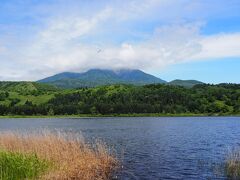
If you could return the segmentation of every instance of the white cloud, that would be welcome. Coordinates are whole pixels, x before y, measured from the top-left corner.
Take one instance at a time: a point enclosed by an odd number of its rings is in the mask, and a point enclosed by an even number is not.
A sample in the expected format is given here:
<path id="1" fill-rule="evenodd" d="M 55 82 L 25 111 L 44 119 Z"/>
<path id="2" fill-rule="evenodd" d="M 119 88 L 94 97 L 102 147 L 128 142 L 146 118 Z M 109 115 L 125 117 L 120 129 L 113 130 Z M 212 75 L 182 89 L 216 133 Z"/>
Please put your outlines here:
<path id="1" fill-rule="evenodd" d="M 60 19 L 54 19 L 50 21 L 46 29 L 39 34 L 40 41 L 42 41 L 42 43 L 60 43 L 74 39 L 84 35 L 88 33 L 96 27 L 100 22 L 105 20 L 111 16 L 111 8 L 106 8 L 100 12 L 95 15 L 95 16 L 88 19 L 80 17 L 72 16 L 61 17 Z"/>
<path id="2" fill-rule="evenodd" d="M 23 54 L 29 55 L 23 57 L 23 63 L 35 69 L 30 70 L 31 78 L 35 80 L 46 76 L 65 71 L 71 71 L 80 72 L 92 68 L 139 68 L 145 70 L 160 70 L 169 65 L 187 61 L 204 60 L 211 58 L 220 58 L 232 56 L 240 56 L 238 49 L 240 48 L 239 42 L 240 34 L 226 34 L 210 36 L 202 36 L 199 32 L 202 24 L 197 23 L 193 24 L 189 24 L 160 27 L 151 35 L 149 39 L 142 41 L 133 43 L 125 42 L 119 45 L 109 45 L 98 47 L 94 45 L 82 43 L 78 41 L 74 42 L 74 38 L 78 38 L 88 33 L 87 31 L 83 32 L 81 26 L 78 26 L 81 30 L 76 33 L 70 33 L 71 26 L 60 26 L 68 28 L 60 28 L 61 32 L 57 33 L 50 33 L 41 40 L 36 42 L 25 50 L 26 50 Z M 29 74 L 24 74 L 25 78 L 29 79 Z M 42 33 L 40 33 L 40 37 L 42 38 Z M 64 31 L 64 35 L 60 34 Z M 83 22 L 83 27 L 85 26 Z"/>
<path id="3" fill-rule="evenodd" d="M 202 49 L 200 53 L 195 55 L 193 58 L 196 59 L 212 59 L 230 57 L 240 57 L 240 33 L 234 33 L 230 34 L 221 34 L 202 37 L 199 43 L 202 47 Z"/>
<path id="4" fill-rule="evenodd" d="M 40 37 L 29 47 L 24 52 L 29 55 L 28 59 L 24 58 L 24 62 L 34 66 L 41 71 L 47 73 L 42 76 L 63 71 L 82 71 L 91 68 L 125 68 L 158 69 L 170 64 L 181 62 L 191 55 L 199 51 L 200 48 L 198 42 L 198 24 L 179 26 L 175 26 L 159 28 L 150 38 L 145 41 L 134 43 L 130 43 L 126 42 L 119 45 L 114 45 L 97 47 L 94 45 L 71 41 L 75 38 L 78 38 L 85 35 L 87 31 L 83 33 L 81 30 L 85 28 L 85 24 L 80 23 L 84 27 L 77 26 L 81 31 L 76 30 L 77 33 L 71 33 L 71 26 L 68 26 L 68 21 L 64 21 L 67 25 L 62 24 L 56 28 L 52 28 L 52 26 L 43 33 L 40 33 Z M 47 36 L 41 36 L 46 33 L 47 31 Z M 72 28 L 77 28 L 74 24 Z M 54 31 L 58 28 L 57 32 Z"/>
<path id="5" fill-rule="evenodd" d="M 187 23 L 181 19 L 186 17 L 189 12 L 193 12 L 195 8 L 200 9 L 201 4 L 190 4 L 185 0 L 180 1 L 166 0 L 142 0 L 141 3 L 137 0 L 130 0 L 127 4 L 117 0 L 86 15 L 79 12 L 49 17 L 46 21 L 38 30 L 34 31 L 37 34 L 31 34 L 29 38 L 19 46 L 14 49 L 8 49 L 8 60 L 12 66 L 3 66 L 0 68 L 2 79 L 21 80 L 35 80 L 64 71 L 74 71 L 78 72 L 93 68 L 138 68 L 149 71 L 154 70 L 155 72 L 169 65 L 189 61 L 204 60 L 213 58 L 236 57 L 240 56 L 240 33 L 228 34 L 221 34 L 204 36 L 199 32 L 205 23 L 197 20 L 192 23 Z M 136 31 L 130 33 L 144 34 L 144 38 L 141 38 L 135 41 L 131 41 L 131 36 L 118 42 L 118 36 L 122 36 L 125 31 L 114 31 L 119 27 L 131 32 L 126 24 L 130 24 L 136 21 L 140 22 L 155 19 L 174 19 L 181 14 L 180 20 L 175 20 L 182 23 L 177 23 L 171 22 L 164 25 L 155 22 L 154 26 L 155 30 L 150 30 L 146 32 Z M 184 7 L 188 13 L 180 13 L 181 7 Z M 103 40 L 114 38 L 110 44 Z M 7 50 L 0 47 L 0 53 Z M 4 64 L 7 64 L 7 60 L 4 60 Z"/>

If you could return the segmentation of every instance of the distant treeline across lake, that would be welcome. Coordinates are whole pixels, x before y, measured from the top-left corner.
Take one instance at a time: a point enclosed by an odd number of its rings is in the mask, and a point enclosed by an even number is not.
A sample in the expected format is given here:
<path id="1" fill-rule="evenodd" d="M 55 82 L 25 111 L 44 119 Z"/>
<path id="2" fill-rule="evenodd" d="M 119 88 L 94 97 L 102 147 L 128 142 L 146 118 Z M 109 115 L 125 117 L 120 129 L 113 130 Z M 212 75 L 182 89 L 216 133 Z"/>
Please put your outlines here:
<path id="1" fill-rule="evenodd" d="M 205 114 L 229 115 L 240 114 L 240 84 L 220 84 L 216 85 L 204 84 L 196 85 L 191 88 L 187 88 L 179 86 L 156 84 L 142 86 L 124 85 L 110 85 L 91 88 L 67 89 L 60 89 L 49 85 L 32 82 L 0 82 L 0 115 L 4 116 L 9 115 L 78 115 L 82 114 L 97 115 L 139 114 L 172 114 Z"/>

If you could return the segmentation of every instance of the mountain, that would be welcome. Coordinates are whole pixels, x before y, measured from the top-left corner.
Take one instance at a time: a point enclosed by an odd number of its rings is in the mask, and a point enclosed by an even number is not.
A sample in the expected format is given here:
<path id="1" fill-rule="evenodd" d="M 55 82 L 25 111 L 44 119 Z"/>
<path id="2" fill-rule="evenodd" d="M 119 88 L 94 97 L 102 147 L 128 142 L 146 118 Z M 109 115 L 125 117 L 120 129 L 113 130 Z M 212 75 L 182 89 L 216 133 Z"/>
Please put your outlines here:
<path id="1" fill-rule="evenodd" d="M 45 83 L 57 86 L 57 87 L 68 88 L 89 87 L 93 87 L 101 85 L 116 84 L 126 84 L 141 85 L 159 83 L 165 83 L 167 82 L 163 80 L 152 75 L 146 73 L 140 70 L 130 69 L 111 70 L 95 69 L 91 69 L 86 72 L 82 73 L 76 73 L 66 72 L 58 74 L 55 75 L 38 81 L 38 82 Z"/>
<path id="2" fill-rule="evenodd" d="M 173 85 L 182 86 L 190 88 L 194 86 L 194 85 L 201 84 L 205 84 L 203 82 L 195 80 L 183 80 L 178 79 L 174 80 L 168 83 L 168 84 Z"/>

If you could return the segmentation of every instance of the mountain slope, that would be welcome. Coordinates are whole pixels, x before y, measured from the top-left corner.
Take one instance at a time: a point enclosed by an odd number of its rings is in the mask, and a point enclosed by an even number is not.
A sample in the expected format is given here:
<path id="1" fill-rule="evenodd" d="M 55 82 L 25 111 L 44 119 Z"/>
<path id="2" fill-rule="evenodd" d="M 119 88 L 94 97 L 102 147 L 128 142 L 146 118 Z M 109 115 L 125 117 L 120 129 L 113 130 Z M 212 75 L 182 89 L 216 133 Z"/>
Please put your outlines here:
<path id="1" fill-rule="evenodd" d="M 163 80 L 152 75 L 151 75 L 139 70 L 129 70 L 124 69 L 120 70 L 114 72 L 122 79 L 129 82 L 137 82 L 141 84 L 145 84 L 158 83 L 165 83 L 167 82 Z"/>
<path id="2" fill-rule="evenodd" d="M 182 86 L 190 88 L 194 86 L 194 85 L 201 84 L 205 84 L 203 82 L 195 80 L 183 80 L 178 79 L 174 80 L 168 83 L 168 84 L 173 85 Z"/>
<path id="3" fill-rule="evenodd" d="M 3 105 L 8 107 L 9 106 L 14 106 L 23 105 L 27 102 L 31 102 L 33 104 L 40 104 L 48 102 L 48 101 L 54 97 L 54 95 L 60 91 L 59 89 L 53 86 L 46 84 L 39 83 L 35 82 L 25 82 L 21 81 L 23 82 L 0 82 L 0 107 Z"/>
<path id="4" fill-rule="evenodd" d="M 57 87 L 46 84 L 34 82 L 30 82 L 24 81 L 17 82 L 3 81 L 5 82 L 0 82 L 0 91 L 5 91 L 18 92 L 25 93 L 37 91 L 56 91 L 57 89 Z"/>
<path id="5" fill-rule="evenodd" d="M 116 84 L 128 84 L 141 85 L 157 83 L 165 83 L 167 82 L 163 80 L 139 70 L 137 70 L 123 69 L 114 71 L 114 70 L 113 70 L 92 69 L 88 71 L 83 73 L 74 73 L 68 72 L 57 74 L 56 75 L 37 81 L 39 82 L 51 84 L 59 87 L 68 88 L 89 87 L 93 87 L 101 85 Z"/>
<path id="6" fill-rule="evenodd" d="M 76 79 L 80 77 L 80 73 L 62 72 L 64 73 L 61 73 L 54 75 L 50 77 L 48 77 L 38 81 L 39 82 L 45 83 L 57 81 L 63 79 Z"/>

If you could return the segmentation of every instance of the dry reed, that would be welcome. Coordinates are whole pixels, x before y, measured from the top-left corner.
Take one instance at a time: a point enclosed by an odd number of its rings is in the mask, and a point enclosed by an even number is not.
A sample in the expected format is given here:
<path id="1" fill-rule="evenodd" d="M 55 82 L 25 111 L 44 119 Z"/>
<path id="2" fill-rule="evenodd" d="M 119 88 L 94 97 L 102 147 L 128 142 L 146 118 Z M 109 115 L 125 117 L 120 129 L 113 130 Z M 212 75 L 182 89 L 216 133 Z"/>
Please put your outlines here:
<path id="1" fill-rule="evenodd" d="M 98 179 L 110 179 L 113 173 L 116 169 L 118 167 L 118 163 L 115 157 L 110 154 L 109 151 L 103 143 L 97 142 L 94 147 L 84 142 L 83 138 L 77 138 L 73 134 L 61 133 L 54 133 L 47 131 L 43 131 L 45 132 L 39 134 L 35 134 L 29 133 L 25 134 L 9 132 L 0 133 L 0 149 L 12 152 L 18 152 L 27 154 L 30 153 L 30 154 L 34 153 L 40 158 L 53 162 L 53 169 L 46 174 L 39 178 L 42 179 L 79 179 L 83 180 Z"/>
<path id="2" fill-rule="evenodd" d="M 233 150 L 233 151 L 229 153 L 226 163 L 226 175 L 229 177 L 227 178 L 234 179 L 240 179 L 240 151 L 238 150 Z"/>

